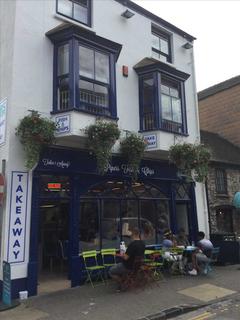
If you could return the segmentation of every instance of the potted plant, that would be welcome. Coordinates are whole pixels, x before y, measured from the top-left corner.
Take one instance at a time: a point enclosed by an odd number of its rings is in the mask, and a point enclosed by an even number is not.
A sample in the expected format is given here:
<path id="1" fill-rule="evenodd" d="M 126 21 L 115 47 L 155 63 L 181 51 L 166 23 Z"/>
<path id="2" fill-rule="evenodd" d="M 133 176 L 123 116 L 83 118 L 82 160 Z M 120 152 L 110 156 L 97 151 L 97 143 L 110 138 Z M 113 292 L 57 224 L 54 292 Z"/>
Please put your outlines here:
<path id="1" fill-rule="evenodd" d="M 16 134 L 20 139 L 26 154 L 26 168 L 31 169 L 38 162 L 40 154 L 42 150 L 45 146 L 53 144 L 55 140 L 54 134 L 56 127 L 54 122 L 46 118 L 41 117 L 37 111 L 31 111 L 31 114 L 21 119 L 19 124 L 16 129 Z"/>
<path id="2" fill-rule="evenodd" d="M 88 141 L 88 146 L 92 153 L 96 156 L 97 162 L 97 166 L 99 174 L 104 174 L 106 171 L 111 158 L 111 150 L 113 146 L 119 137 L 120 135 L 120 131 L 118 127 L 117 123 L 104 121 L 98 119 L 95 124 L 88 126 L 85 131 L 87 135 Z"/>
<path id="3" fill-rule="evenodd" d="M 144 138 L 144 137 L 141 136 L 135 133 L 129 132 L 131 133 L 127 133 L 126 137 L 120 142 L 120 149 L 121 153 L 126 160 L 131 171 L 133 180 L 137 180 L 138 173 L 141 160 L 143 157 L 144 152 L 147 144 Z"/>
<path id="4" fill-rule="evenodd" d="M 181 144 L 177 144 L 170 147 L 169 152 L 169 158 L 171 162 L 175 164 L 178 169 L 180 170 L 181 174 L 185 175 L 190 181 L 194 180 L 198 182 L 204 182 L 207 176 L 208 172 L 208 168 L 211 155 L 210 151 L 202 144 L 198 144 L 185 143 Z"/>

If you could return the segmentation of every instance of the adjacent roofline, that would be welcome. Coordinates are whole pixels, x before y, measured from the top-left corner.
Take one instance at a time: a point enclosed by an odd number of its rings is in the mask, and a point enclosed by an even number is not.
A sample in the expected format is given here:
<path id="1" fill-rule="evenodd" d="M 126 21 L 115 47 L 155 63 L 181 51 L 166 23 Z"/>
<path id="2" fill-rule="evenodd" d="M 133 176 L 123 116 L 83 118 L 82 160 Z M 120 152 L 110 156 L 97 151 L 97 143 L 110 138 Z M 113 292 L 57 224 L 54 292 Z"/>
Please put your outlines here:
<path id="1" fill-rule="evenodd" d="M 172 24 L 154 14 L 140 6 L 133 2 L 129 0 L 114 0 L 142 15 L 161 25 L 178 34 L 182 36 L 188 40 L 189 41 L 193 41 L 197 39 L 193 36 L 180 29 Z"/>
<path id="2" fill-rule="evenodd" d="M 240 76 L 236 76 L 236 77 L 231 78 L 215 85 L 203 90 L 199 92 L 198 93 L 198 99 L 199 101 L 204 99 L 217 93 L 223 91 L 240 84 Z"/>

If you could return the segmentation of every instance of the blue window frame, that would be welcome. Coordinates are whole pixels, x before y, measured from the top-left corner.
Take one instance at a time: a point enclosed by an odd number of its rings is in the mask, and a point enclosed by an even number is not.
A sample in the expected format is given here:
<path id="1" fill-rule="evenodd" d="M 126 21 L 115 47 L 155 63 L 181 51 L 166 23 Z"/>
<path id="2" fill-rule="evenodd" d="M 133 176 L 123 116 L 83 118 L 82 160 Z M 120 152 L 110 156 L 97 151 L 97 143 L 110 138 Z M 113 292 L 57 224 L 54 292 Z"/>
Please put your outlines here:
<path id="1" fill-rule="evenodd" d="M 121 49 L 121 45 L 98 36 L 94 33 L 74 26 L 67 26 L 64 30 L 54 31 L 47 34 L 54 43 L 54 78 L 53 85 L 54 89 L 53 102 L 53 113 L 75 110 L 101 116 L 115 118 L 117 117 L 116 102 L 115 64 Z"/>
<path id="2" fill-rule="evenodd" d="M 161 130 L 181 134 L 187 134 L 186 111 L 185 101 L 184 82 L 189 76 L 189 75 L 175 69 L 160 62 L 154 63 L 149 66 L 143 66 L 143 62 L 140 67 L 135 67 L 135 69 L 139 75 L 139 89 L 140 111 L 140 130 L 142 131 Z"/>
<path id="3" fill-rule="evenodd" d="M 59 14 L 86 25 L 91 26 L 91 0 L 56 0 L 56 12 Z"/>
<path id="4" fill-rule="evenodd" d="M 171 47 L 171 40 L 170 35 L 164 32 L 158 28 L 154 26 L 152 26 L 152 57 L 155 58 L 156 58 L 164 62 L 172 62 Z"/>

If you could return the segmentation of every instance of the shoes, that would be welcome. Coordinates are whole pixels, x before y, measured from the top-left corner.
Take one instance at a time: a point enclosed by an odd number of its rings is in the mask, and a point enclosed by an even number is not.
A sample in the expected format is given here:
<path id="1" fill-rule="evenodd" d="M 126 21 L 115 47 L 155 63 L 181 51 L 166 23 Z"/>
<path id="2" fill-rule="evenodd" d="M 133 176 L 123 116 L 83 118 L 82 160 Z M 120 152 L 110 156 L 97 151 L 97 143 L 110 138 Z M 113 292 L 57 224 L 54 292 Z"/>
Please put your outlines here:
<path id="1" fill-rule="evenodd" d="M 192 270 L 188 272 L 188 274 L 193 276 L 197 276 L 197 270 L 196 269 L 192 269 Z"/>

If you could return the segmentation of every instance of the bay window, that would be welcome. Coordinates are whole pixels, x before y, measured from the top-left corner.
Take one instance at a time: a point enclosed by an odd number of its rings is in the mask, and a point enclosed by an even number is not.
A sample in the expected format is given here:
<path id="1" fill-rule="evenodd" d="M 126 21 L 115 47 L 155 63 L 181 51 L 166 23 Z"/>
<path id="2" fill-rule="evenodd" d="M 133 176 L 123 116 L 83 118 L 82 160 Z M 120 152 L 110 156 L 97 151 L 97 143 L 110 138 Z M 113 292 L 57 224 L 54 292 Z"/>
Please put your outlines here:
<path id="1" fill-rule="evenodd" d="M 140 113 L 140 131 L 162 130 L 180 134 L 187 134 L 186 114 L 185 105 L 184 82 L 189 76 L 188 74 L 181 72 L 170 66 L 168 66 L 161 62 L 146 65 L 145 67 L 143 62 L 140 67 L 135 67 L 136 72 L 139 74 L 139 81 Z"/>
<path id="2" fill-rule="evenodd" d="M 55 46 L 54 53 L 54 82 L 53 113 L 74 110 L 107 117 L 116 118 L 117 115 L 116 104 L 115 64 L 121 49 L 121 45 L 98 36 L 94 33 L 74 26 L 69 26 L 64 29 L 48 34 L 49 38 L 53 41 Z"/>

